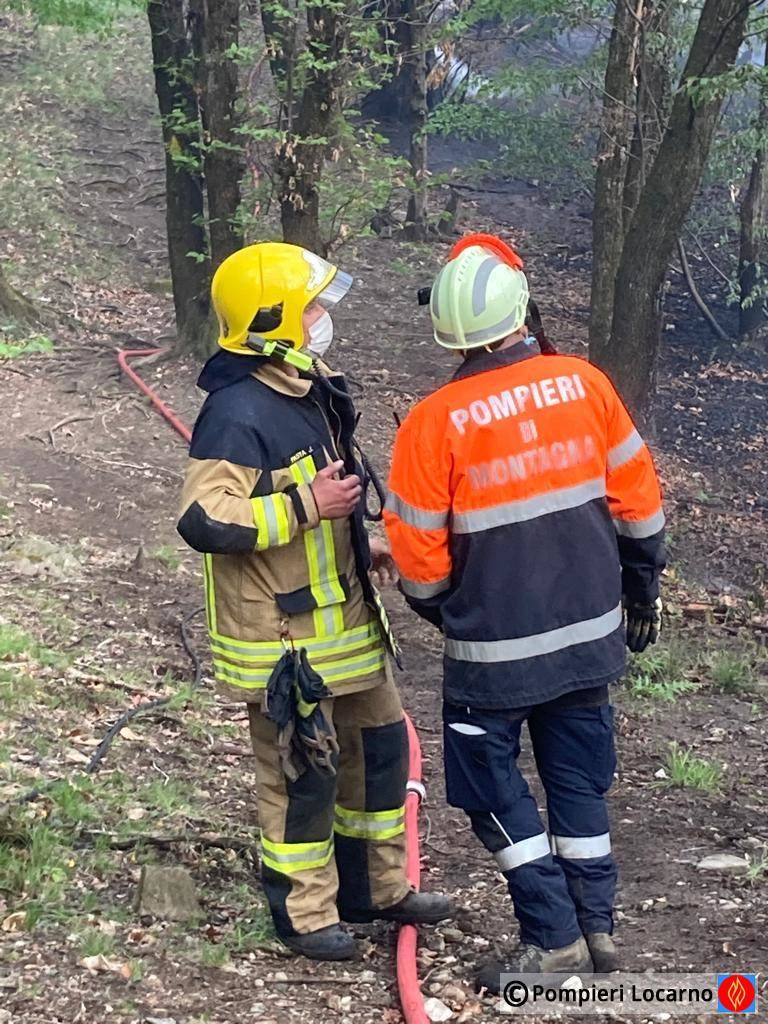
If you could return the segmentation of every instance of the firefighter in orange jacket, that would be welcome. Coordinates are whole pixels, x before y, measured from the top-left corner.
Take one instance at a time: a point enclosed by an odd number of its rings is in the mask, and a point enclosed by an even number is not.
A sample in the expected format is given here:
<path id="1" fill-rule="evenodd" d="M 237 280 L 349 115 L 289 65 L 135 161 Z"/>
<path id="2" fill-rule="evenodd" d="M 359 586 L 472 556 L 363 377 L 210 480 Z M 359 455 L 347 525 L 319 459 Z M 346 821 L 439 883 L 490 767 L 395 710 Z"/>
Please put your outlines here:
<path id="1" fill-rule="evenodd" d="M 618 967 L 612 935 L 616 875 L 604 798 L 616 770 L 609 688 L 625 671 L 625 645 L 635 652 L 656 641 L 660 626 L 659 576 L 664 564 L 664 519 L 659 486 L 651 456 L 607 376 L 579 357 L 541 355 L 526 325 L 529 293 L 520 258 L 497 243 L 464 247 L 440 272 L 431 291 L 430 308 L 436 342 L 464 357 L 452 381 L 421 401 L 404 421 L 396 439 L 385 520 L 408 604 L 444 632 L 444 739 L 448 802 L 467 811 L 474 831 L 505 875 L 520 928 L 521 946 L 506 964 L 489 964 L 478 973 L 477 987 L 498 992 L 500 972 L 606 972 Z M 535 761 L 546 793 L 549 835 L 517 764 L 522 722 L 528 723 Z"/>

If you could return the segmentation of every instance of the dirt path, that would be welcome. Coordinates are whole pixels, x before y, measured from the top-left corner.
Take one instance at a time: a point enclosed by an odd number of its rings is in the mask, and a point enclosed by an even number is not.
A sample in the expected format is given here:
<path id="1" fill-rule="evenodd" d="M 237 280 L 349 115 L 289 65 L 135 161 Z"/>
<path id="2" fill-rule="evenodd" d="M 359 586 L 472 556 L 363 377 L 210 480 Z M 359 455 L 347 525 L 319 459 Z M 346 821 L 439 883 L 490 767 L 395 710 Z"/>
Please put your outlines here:
<path id="1" fill-rule="evenodd" d="M 257 824 L 243 710 L 213 697 L 205 661 L 206 688 L 189 695 L 191 665 L 180 644 L 178 621 L 202 602 L 198 562 L 173 532 L 185 454 L 176 437 L 115 372 L 115 347 L 136 336 L 149 343 L 169 330 L 169 303 L 141 285 L 162 272 L 162 222 L 150 197 L 155 178 L 143 171 L 119 185 L 91 184 L 78 214 L 88 237 L 114 239 L 122 271 L 51 286 L 55 298 L 91 326 L 89 331 L 61 330 L 54 354 L 1 364 L 0 491 L 0 806 L 45 779 L 69 778 L 0 824 L 0 1022 L 87 1024 L 169 1021 L 182 1024 L 398 1021 L 390 930 L 360 928 L 363 958 L 349 968 L 304 964 L 274 945 L 251 855 Z M 768 771 L 765 764 L 766 684 L 766 361 L 752 352 L 717 360 L 682 296 L 673 291 L 660 399 L 658 453 L 667 488 L 674 562 L 665 586 L 670 622 L 664 645 L 636 663 L 631 682 L 617 690 L 620 768 L 610 802 L 620 866 L 619 939 L 627 967 L 749 971 L 764 967 L 768 874 Z M 419 955 L 425 991 L 446 1001 L 457 1021 L 496 1019 L 495 1007 L 468 995 L 473 965 L 514 942 L 513 917 L 499 877 L 459 813 L 443 804 L 439 723 L 440 655 L 438 639 L 390 592 L 386 597 L 407 656 L 401 687 L 423 742 L 429 797 L 422 823 L 425 887 L 450 890 L 465 909 L 457 925 L 430 933 Z M 339 312 L 335 363 L 349 373 L 363 413 L 362 438 L 378 469 L 385 471 L 397 414 L 451 373 L 452 360 L 434 347 L 414 290 L 432 278 L 445 249 L 373 239 L 347 245 L 337 257 L 355 276 L 355 288 Z M 577 205 L 553 209 L 538 190 L 473 193 L 465 227 L 509 231 L 526 255 L 531 279 L 558 345 L 583 355 L 587 320 L 589 225 Z M 146 861 L 185 865 L 194 879 L 203 907 L 198 922 L 182 926 L 136 916 L 131 905 L 141 866 Z M 157 157 L 140 104 L 127 140 L 120 110 L 85 117 L 76 142 L 95 163 L 115 164 L 136 148 L 140 167 L 153 168 Z M 179 694 L 169 709 L 133 723 L 90 781 L 79 773 L 102 733 L 124 707 L 162 693 Z M 189 423 L 199 406 L 195 366 L 183 362 L 148 366 L 145 373 Z M 748 875 L 703 875 L 695 864 L 714 851 L 742 854 L 751 861 Z M 72 189 L 96 176 L 80 164 L 71 170 Z M 131 843 L 141 834 L 169 839 L 164 846 Z M 702 764 L 670 759 L 672 744 Z M 199 619 L 192 633 L 195 647 L 206 651 Z"/>

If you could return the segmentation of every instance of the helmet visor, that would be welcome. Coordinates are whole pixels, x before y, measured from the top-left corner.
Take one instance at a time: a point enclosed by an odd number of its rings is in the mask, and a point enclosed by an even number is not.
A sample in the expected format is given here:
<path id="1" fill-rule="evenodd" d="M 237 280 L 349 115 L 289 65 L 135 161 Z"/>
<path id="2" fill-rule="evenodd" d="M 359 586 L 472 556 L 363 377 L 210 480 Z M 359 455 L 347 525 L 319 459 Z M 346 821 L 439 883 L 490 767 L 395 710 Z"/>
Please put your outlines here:
<path id="1" fill-rule="evenodd" d="M 334 306 L 343 299 L 350 289 L 353 283 L 353 276 L 338 269 L 333 278 L 329 283 L 317 297 L 316 301 L 325 308 L 328 309 Z"/>

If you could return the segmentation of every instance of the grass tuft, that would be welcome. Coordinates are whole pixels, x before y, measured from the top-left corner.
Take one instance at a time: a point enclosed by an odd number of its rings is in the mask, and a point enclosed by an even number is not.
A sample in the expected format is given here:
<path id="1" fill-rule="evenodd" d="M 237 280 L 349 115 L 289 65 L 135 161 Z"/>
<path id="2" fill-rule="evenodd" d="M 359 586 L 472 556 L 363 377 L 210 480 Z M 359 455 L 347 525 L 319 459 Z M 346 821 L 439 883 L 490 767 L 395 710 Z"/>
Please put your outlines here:
<path id="1" fill-rule="evenodd" d="M 113 936 L 98 929 L 89 929 L 81 936 L 80 947 L 80 955 L 83 957 L 100 956 L 98 955 L 109 956 L 115 952 L 115 940 Z"/>
<path id="2" fill-rule="evenodd" d="M 52 817 L 64 824 L 76 826 L 86 822 L 91 822 L 96 820 L 101 816 L 93 809 L 91 791 L 92 787 L 89 780 L 73 782 L 66 780 L 60 780 L 52 785 L 47 795 L 53 800 L 55 807 Z"/>
<path id="3" fill-rule="evenodd" d="M 179 569 L 182 560 L 178 551 L 170 545 L 164 545 L 153 551 L 153 557 L 167 568 L 170 572 L 175 572 Z"/>
<path id="4" fill-rule="evenodd" d="M 649 650 L 632 658 L 628 680 L 628 687 L 632 696 L 657 701 L 673 702 L 681 695 L 692 691 L 697 688 L 695 683 L 686 677 L 686 673 L 692 669 L 695 663 L 680 644 L 672 643 L 662 648 Z"/>
<path id="5" fill-rule="evenodd" d="M 760 883 L 768 878 L 768 851 L 764 851 L 759 858 L 751 862 L 745 876 L 752 885 Z"/>
<path id="6" fill-rule="evenodd" d="M 51 354 L 54 350 L 54 344 L 51 339 L 43 335 L 36 335 L 15 341 L 7 340 L 0 340 L 0 358 L 11 359 L 30 355 Z"/>
<path id="7" fill-rule="evenodd" d="M 230 942 L 233 952 L 240 953 L 246 953 L 264 947 L 275 940 L 275 932 L 271 916 L 265 904 L 255 907 L 249 916 L 238 921 L 234 928 Z"/>
<path id="8" fill-rule="evenodd" d="M 747 692 L 753 688 L 754 682 L 756 652 L 738 648 L 734 649 L 725 648 L 715 651 L 709 658 L 707 664 L 707 670 L 713 686 L 718 691 L 725 694 L 735 694 Z"/>
<path id="9" fill-rule="evenodd" d="M 203 942 L 200 948 L 200 962 L 205 967 L 220 968 L 226 966 L 230 961 L 230 954 L 226 945 Z"/>
<path id="10" fill-rule="evenodd" d="M 720 790 L 723 779 L 723 770 L 721 766 L 702 758 L 697 757 L 690 751 L 681 749 L 677 743 L 672 743 L 669 748 L 664 766 L 668 778 L 661 781 L 661 785 L 668 787 L 674 786 L 694 789 L 705 792 L 714 793 Z"/>
<path id="11" fill-rule="evenodd" d="M 140 805 L 160 812 L 164 814 L 169 814 L 188 809 L 192 801 L 189 787 L 182 783 L 170 779 L 166 781 L 156 780 L 147 785 L 139 799 Z"/>
<path id="12" fill-rule="evenodd" d="M 54 907 L 61 901 L 71 865 L 70 851 L 62 845 L 60 837 L 54 829 L 45 824 L 26 824 L 17 822 L 13 826 L 5 825 L 0 833 L 0 891 L 10 897 L 10 905 L 27 909 L 27 927 L 33 927 L 46 913 L 47 909 Z"/>

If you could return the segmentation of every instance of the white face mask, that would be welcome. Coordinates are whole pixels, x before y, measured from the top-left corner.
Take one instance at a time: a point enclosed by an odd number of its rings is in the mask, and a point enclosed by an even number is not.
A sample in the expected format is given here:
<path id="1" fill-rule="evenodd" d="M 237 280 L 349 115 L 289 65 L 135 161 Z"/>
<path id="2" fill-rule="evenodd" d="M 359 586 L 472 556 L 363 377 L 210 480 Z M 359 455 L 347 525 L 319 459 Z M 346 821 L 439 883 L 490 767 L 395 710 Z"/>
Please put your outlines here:
<path id="1" fill-rule="evenodd" d="M 324 311 L 323 315 L 316 320 L 309 328 L 309 343 L 308 348 L 310 353 L 314 356 L 321 358 L 327 351 L 333 339 L 334 333 L 334 328 L 332 319 L 328 312 Z"/>

